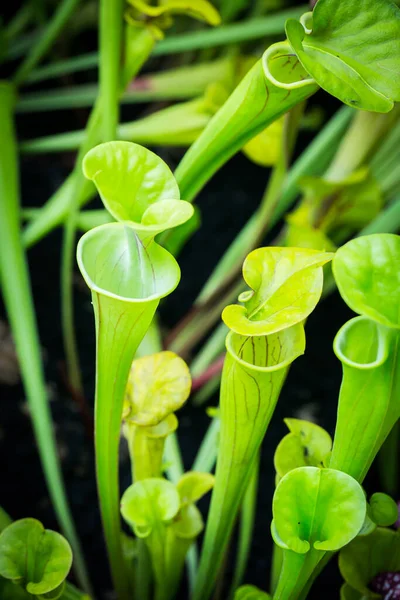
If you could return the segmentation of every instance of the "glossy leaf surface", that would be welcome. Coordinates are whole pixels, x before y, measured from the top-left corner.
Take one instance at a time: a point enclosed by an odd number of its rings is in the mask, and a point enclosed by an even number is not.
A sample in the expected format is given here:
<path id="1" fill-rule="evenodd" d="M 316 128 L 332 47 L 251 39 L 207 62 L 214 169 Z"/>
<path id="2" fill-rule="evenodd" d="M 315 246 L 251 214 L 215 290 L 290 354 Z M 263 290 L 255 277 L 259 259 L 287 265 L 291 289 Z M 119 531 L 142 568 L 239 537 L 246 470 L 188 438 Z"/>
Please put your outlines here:
<path id="1" fill-rule="evenodd" d="M 156 425 L 165 419 L 168 415 L 181 407 L 189 396 L 191 388 L 191 378 L 188 366 L 181 358 L 169 350 L 134 360 L 131 368 L 126 392 L 125 405 L 127 412 L 124 418 L 135 424 L 141 426 L 149 426 Z"/>
<path id="2" fill-rule="evenodd" d="M 343 364 L 343 379 L 340 391 L 337 422 L 330 464 L 332 468 L 343 470 L 362 482 L 378 451 L 400 415 L 399 397 L 400 377 L 397 366 L 400 349 L 400 333 L 396 330 L 390 329 L 365 317 L 356 317 L 344 325 L 335 337 L 334 348 L 336 354 Z"/>
<path id="3" fill-rule="evenodd" d="M 157 155 L 140 145 L 129 142 L 108 142 L 99 145 L 92 149 L 84 158 L 83 165 L 85 176 L 96 184 L 104 204 L 107 209 L 116 220 L 134 222 L 137 229 L 151 230 L 157 233 L 186 222 L 193 215 L 193 209 L 189 204 L 179 200 L 180 196 L 179 189 L 172 173 L 167 165 Z"/>
<path id="4" fill-rule="evenodd" d="M 364 0 L 360 2 L 327 0 L 318 0 L 309 23 L 311 31 L 307 32 L 302 24 L 292 19 L 286 23 L 286 31 L 289 42 L 304 68 L 321 87 L 350 106 L 378 112 L 389 112 L 393 107 L 393 103 L 400 100 L 400 13 L 395 4 L 388 0 Z"/>
<path id="5" fill-rule="evenodd" d="M 282 477 L 291 470 L 304 466 L 313 466 L 321 468 L 328 466 L 330 453 L 332 446 L 332 440 L 329 434 L 321 427 L 311 422 L 295 419 L 285 419 L 285 422 L 291 432 L 283 438 L 277 447 L 274 457 L 274 463 L 275 469 L 279 477 Z"/>
<path id="6" fill-rule="evenodd" d="M 400 312 L 399 308 L 400 298 L 400 236 L 392 234 L 375 234 L 352 240 L 339 249 L 333 262 L 333 272 L 341 295 L 350 308 L 360 315 L 364 315 L 388 327 L 400 328 Z"/>
<path id="7" fill-rule="evenodd" d="M 54 592 L 62 586 L 70 570 L 72 563 L 72 551 L 67 541 L 59 533 L 44 528 L 40 522 L 34 519 L 28 518 L 14 522 L 5 529 L 0 536 L 0 575 L 5 578 L 21 585 L 30 594 L 37 596 Z M 60 594 L 55 594 L 55 599 Z"/>
<path id="8" fill-rule="evenodd" d="M 269 247 L 255 250 L 248 255 L 243 266 L 243 277 L 251 290 L 242 294 L 239 299 L 245 306 L 232 305 L 225 308 L 221 317 L 231 330 L 242 335 L 262 335 L 275 333 L 302 321 L 313 311 L 321 295 L 323 280 L 323 273 L 322 266 L 333 258 L 333 254 L 300 248 L 287 248 Z"/>
<path id="9" fill-rule="evenodd" d="M 363 524 L 366 512 L 366 500 L 361 486 L 351 477 L 342 472 L 329 469 L 321 469 L 314 467 L 301 467 L 287 473 L 279 483 L 274 494 L 272 531 L 274 540 L 279 546 L 301 554 L 308 552 L 312 548 L 323 551 L 335 551 L 349 543 L 359 532 Z"/>

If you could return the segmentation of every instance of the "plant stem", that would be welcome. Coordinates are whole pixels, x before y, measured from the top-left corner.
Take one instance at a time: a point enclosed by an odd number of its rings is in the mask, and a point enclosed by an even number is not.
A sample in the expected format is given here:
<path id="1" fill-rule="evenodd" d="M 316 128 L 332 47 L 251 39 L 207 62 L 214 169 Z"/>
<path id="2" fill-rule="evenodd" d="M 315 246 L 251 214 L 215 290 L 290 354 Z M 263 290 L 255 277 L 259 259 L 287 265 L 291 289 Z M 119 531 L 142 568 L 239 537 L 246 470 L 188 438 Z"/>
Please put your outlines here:
<path id="1" fill-rule="evenodd" d="M 220 428 L 220 420 L 218 417 L 214 417 L 211 422 L 204 437 L 196 456 L 195 460 L 191 469 L 193 471 L 205 472 L 208 473 L 212 471 L 215 465 L 217 454 L 218 441 Z"/>
<path id="2" fill-rule="evenodd" d="M 68 504 L 58 458 L 41 359 L 41 351 L 30 286 L 28 268 L 21 241 L 19 226 L 20 221 L 17 156 L 16 142 L 13 124 L 14 90 L 7 84 L 3 82 L 0 86 L 1 99 L 0 103 L 2 130 L 2 140 L 8 151 L 1 154 L 0 167 L 0 265 L 3 294 L 15 341 L 21 367 L 22 376 L 32 415 L 34 429 L 44 472 L 52 501 L 61 526 L 74 551 L 75 565 L 79 580 L 85 589 L 91 590 L 80 546 Z"/>
<path id="3" fill-rule="evenodd" d="M 273 600 L 297 600 L 317 566 L 324 557 L 325 552 L 318 551 L 311 549 L 305 554 L 298 554 L 290 550 L 283 551 L 283 561 L 281 573 L 277 588 L 273 596 Z"/>
<path id="4" fill-rule="evenodd" d="M 12 523 L 12 520 L 6 512 L 1 506 L 0 509 L 0 533 L 9 525 Z"/>
<path id="5" fill-rule="evenodd" d="M 397 497 L 399 478 L 399 465 L 400 433 L 400 421 L 398 421 L 393 428 L 379 451 L 378 460 L 380 467 L 379 471 L 382 484 L 384 491 L 393 497 Z"/>
<path id="6" fill-rule="evenodd" d="M 18 87 L 24 82 L 29 74 L 44 56 L 60 33 L 77 6 L 80 0 L 62 0 L 55 13 L 45 29 L 41 34 L 33 48 L 19 67 L 16 72 L 14 78 L 14 82 Z"/>
<path id="7" fill-rule="evenodd" d="M 230 598 L 233 598 L 236 589 L 241 585 L 245 572 L 251 546 L 255 522 L 259 474 L 260 458 L 259 453 L 253 465 L 253 472 L 249 481 L 249 484 L 244 496 L 241 510 L 240 519 L 238 546 L 235 568 L 229 595 Z"/>

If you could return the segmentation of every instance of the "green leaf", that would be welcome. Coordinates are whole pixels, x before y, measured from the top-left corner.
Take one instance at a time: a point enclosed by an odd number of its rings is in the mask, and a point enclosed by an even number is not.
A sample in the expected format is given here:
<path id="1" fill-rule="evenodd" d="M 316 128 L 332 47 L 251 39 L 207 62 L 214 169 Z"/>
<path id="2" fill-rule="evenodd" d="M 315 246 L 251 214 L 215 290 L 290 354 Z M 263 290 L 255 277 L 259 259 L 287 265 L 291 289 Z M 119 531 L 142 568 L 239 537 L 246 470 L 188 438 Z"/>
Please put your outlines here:
<path id="1" fill-rule="evenodd" d="M 388 327 L 400 328 L 399 292 L 400 286 L 400 236 L 392 234 L 375 234 L 351 240 L 337 251 L 333 264 L 333 272 L 341 295 L 350 308 L 360 315 L 364 315 Z"/>
<path id="2" fill-rule="evenodd" d="M 131 525 L 136 535 L 142 538 L 149 536 L 153 529 L 159 524 L 170 522 L 178 513 L 180 506 L 180 501 L 179 494 L 175 486 L 170 482 L 164 479 L 158 478 L 152 478 L 141 481 L 139 481 L 130 486 L 124 493 L 121 500 L 121 513 L 126 522 Z"/>
<path id="3" fill-rule="evenodd" d="M 291 433 L 287 434 L 281 441 L 277 447 L 274 457 L 274 466 L 279 477 L 282 477 L 291 470 L 304 466 L 313 466 L 321 468 L 329 465 L 329 458 L 332 445 L 332 440 L 329 434 L 321 427 L 311 422 L 295 419 L 284 419 Z"/>
<path id="4" fill-rule="evenodd" d="M 0 536 L 0 575 L 5 578 L 21 585 L 32 595 L 39 596 L 52 592 L 62 585 L 70 570 L 72 563 L 72 551 L 67 541 L 59 533 L 44 528 L 40 522 L 34 519 L 28 518 L 14 522 L 5 529 Z"/>
<path id="5" fill-rule="evenodd" d="M 180 280 L 180 269 L 174 258 L 165 250 L 155 243 L 146 246 L 129 224 L 117 223 L 112 223 L 94 228 L 85 234 L 78 243 L 77 258 L 81 272 L 88 286 L 92 291 L 105 296 L 128 303 L 136 303 L 158 299 L 167 295 L 174 290 Z"/>
<path id="6" fill-rule="evenodd" d="M 31 600 L 32 596 L 27 593 L 23 588 L 15 584 L 8 580 L 4 579 L 0 576 L 0 596 L 1 600 Z"/>
<path id="7" fill-rule="evenodd" d="M 312 548 L 323 551 L 335 551 L 349 543 L 359 532 L 363 524 L 366 512 L 366 502 L 364 493 L 360 485 L 351 477 L 344 473 L 330 469 L 321 469 L 314 467 L 302 467 L 293 470 L 286 474 L 277 486 L 273 500 L 273 513 L 272 534 L 277 545 L 301 554 L 308 552 Z"/>
<path id="8" fill-rule="evenodd" d="M 308 25 L 313 29 L 308 34 L 302 24 L 290 18 L 286 24 L 286 32 L 289 42 L 304 68 L 321 87 L 348 105 L 370 111 L 387 112 L 393 108 L 394 101 L 400 101 L 400 10 L 389 0 L 364 0 L 360 2 L 329 0 L 319 0 L 313 12 L 312 23 L 308 19 Z"/>
<path id="9" fill-rule="evenodd" d="M 151 231 L 155 234 L 185 222 L 193 215 L 193 208 L 189 203 L 179 200 L 180 196 L 179 189 L 172 173 L 167 165 L 156 154 L 137 144 L 126 142 L 108 142 L 97 146 L 87 153 L 83 161 L 83 169 L 85 176 L 96 184 L 105 207 L 116 220 L 133 222 L 137 231 Z"/>
<path id="10" fill-rule="evenodd" d="M 389 495 L 382 493 L 375 493 L 370 497 L 369 504 L 371 513 L 371 517 L 378 526 L 391 526 L 398 520 L 398 508 L 396 503 Z"/>
<path id="11" fill-rule="evenodd" d="M 379 573 L 389 571 L 400 571 L 400 533 L 390 530 L 381 528 L 377 528 L 374 532 L 367 536 L 356 537 L 349 545 L 342 549 L 339 555 L 339 569 L 346 583 L 361 594 L 369 598 L 379 598 L 379 594 L 374 594 L 368 587 L 371 580 Z"/>
<path id="12" fill-rule="evenodd" d="M 181 501 L 181 506 L 184 506 L 195 503 L 199 500 L 213 488 L 215 478 L 212 474 L 193 471 L 189 471 L 181 477 L 177 484 L 177 489 L 179 493 Z"/>
<path id="13" fill-rule="evenodd" d="M 173 352 L 165 351 L 133 360 L 127 387 L 125 401 L 125 419 L 139 426 L 153 426 L 164 420 L 167 416 L 181 407 L 189 397 L 191 388 L 191 378 L 189 368 L 183 360 Z"/>
<path id="14" fill-rule="evenodd" d="M 264 335 L 274 333 L 303 321 L 314 309 L 321 295 L 323 280 L 323 273 L 322 266 L 333 258 L 333 254 L 299 248 L 289 248 L 270 247 L 256 249 L 248 255 L 243 266 L 243 276 L 251 291 L 242 293 L 239 297 L 239 301 L 244 302 L 245 306 L 232 305 L 225 308 L 221 316 L 230 329 L 242 335 Z"/>
<path id="15" fill-rule="evenodd" d="M 251 585 L 244 585 L 237 589 L 234 596 L 234 600 L 271 600 L 271 596 L 265 592 L 264 592 L 255 586 Z"/>
<path id="16" fill-rule="evenodd" d="M 264 167 L 276 165 L 282 148 L 282 135 L 284 123 L 284 119 L 280 118 L 275 121 L 246 144 L 243 148 L 244 154 L 253 162 Z"/>
<path id="17" fill-rule="evenodd" d="M 340 391 L 337 422 L 334 439 L 330 467 L 344 471 L 362 482 L 377 453 L 396 422 L 400 417 L 400 406 L 398 402 L 400 383 L 399 372 L 397 368 L 400 349 L 400 332 L 394 329 L 390 329 L 365 317 L 357 317 L 352 319 L 341 328 L 334 341 L 334 351 L 343 364 L 343 379 Z M 357 281 L 357 272 L 353 280 Z"/>
<path id="18" fill-rule="evenodd" d="M 199 20 L 204 21 L 211 25 L 215 26 L 220 24 L 221 20 L 218 12 L 211 3 L 206 0 L 160 0 L 159 5 L 155 6 L 143 0 L 127 0 L 131 6 L 145 15 L 155 18 L 166 15 L 175 14 L 185 14 Z"/>

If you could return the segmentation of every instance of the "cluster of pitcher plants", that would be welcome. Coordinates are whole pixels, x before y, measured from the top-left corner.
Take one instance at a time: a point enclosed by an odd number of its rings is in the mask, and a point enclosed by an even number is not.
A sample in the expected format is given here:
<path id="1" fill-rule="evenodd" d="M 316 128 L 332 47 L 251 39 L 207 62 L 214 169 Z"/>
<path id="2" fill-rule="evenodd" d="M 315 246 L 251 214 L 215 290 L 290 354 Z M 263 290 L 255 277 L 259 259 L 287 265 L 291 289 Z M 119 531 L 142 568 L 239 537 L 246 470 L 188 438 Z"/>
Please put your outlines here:
<path id="1" fill-rule="evenodd" d="M 19 203 L 17 147 L 13 121 L 18 94 L 75 3 L 62 2 L 43 39 L 16 71 L 14 78 L 0 83 L 0 107 L 4 148 L 0 160 L 0 267 L 2 291 L 15 342 L 48 487 L 63 535 L 47 529 L 32 517 L 13 522 L 0 511 L 0 595 L 3 600 L 95 598 L 65 494 L 53 435 L 24 250 L 61 224 L 64 229 L 62 268 L 62 315 L 66 354 L 72 387 L 83 392 L 73 322 L 71 287 L 76 233 L 85 230 L 77 245 L 77 264 L 91 293 L 96 329 L 95 452 L 99 504 L 113 587 L 118 600 L 156 600 L 229 598 L 233 600 L 293 600 L 306 598 L 329 560 L 339 560 L 342 600 L 400 597 L 400 527 L 396 494 L 400 432 L 400 241 L 400 116 L 400 9 L 390 0 L 319 0 L 311 12 L 292 11 L 285 23 L 286 41 L 264 44 L 262 55 L 239 55 L 237 50 L 206 64 L 193 64 L 194 96 L 203 85 L 202 94 L 119 128 L 119 102 L 157 45 L 182 14 L 220 29 L 221 15 L 207 0 L 127 0 L 100 0 L 99 87 L 86 130 L 24 142 L 21 152 L 79 150 L 74 171 L 44 207 L 24 213 Z M 336 289 L 354 315 L 337 333 L 332 348 L 343 370 L 333 437 L 316 423 L 286 415 L 288 432 L 276 448 L 273 467 L 276 473 L 270 532 L 265 531 L 264 541 L 274 545 L 270 579 L 262 591 L 244 580 L 254 526 L 260 450 L 292 363 L 306 352 L 307 320 L 323 296 Z M 215 173 L 241 149 L 253 161 L 272 168 L 262 203 L 217 264 L 188 316 L 162 341 L 157 314 L 159 304 L 178 287 L 181 272 L 176 258 L 201 224 L 195 198 Z M 219 388 L 219 407 L 209 410 L 211 422 L 192 468 L 185 471 L 179 445 L 179 409 L 187 402 L 203 403 Z M 296 139 L 307 118 L 307 99 L 321 89 L 344 104 L 293 164 Z M 147 145 L 190 145 L 174 173 Z M 369 496 L 361 486 L 376 456 L 381 455 L 382 487 Z M 128 446 L 131 468 L 131 486 L 119 490 L 119 444 Z M 218 2 L 226 23 L 248 8 L 246 2 Z M 153 75 L 155 99 L 167 93 L 160 75 Z M 283 226 L 271 244 L 263 245 L 267 233 L 283 219 Z M 104 209 L 81 210 L 98 192 Z M 182 83 L 191 73 L 187 65 L 170 74 Z M 236 561 L 230 582 L 224 574 L 235 547 Z M 209 510 L 200 510 L 196 503 L 210 494 Z M 205 384 L 192 395 L 192 378 Z M 199 353 L 192 359 L 192 350 L 203 340 Z M 70 569 L 77 587 L 67 580 Z"/>

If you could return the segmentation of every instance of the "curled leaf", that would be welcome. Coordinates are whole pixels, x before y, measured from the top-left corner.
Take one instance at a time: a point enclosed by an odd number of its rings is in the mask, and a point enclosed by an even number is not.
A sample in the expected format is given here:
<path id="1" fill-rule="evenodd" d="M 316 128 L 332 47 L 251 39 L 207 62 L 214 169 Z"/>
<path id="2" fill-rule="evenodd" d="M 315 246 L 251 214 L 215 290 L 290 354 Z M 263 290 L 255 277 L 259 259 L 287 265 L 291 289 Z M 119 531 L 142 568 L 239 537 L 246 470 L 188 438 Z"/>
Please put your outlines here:
<path id="1" fill-rule="evenodd" d="M 344 473 L 330 469 L 321 469 L 314 467 L 300 467 L 287 473 L 279 483 L 274 494 L 272 532 L 274 539 L 278 546 L 302 554 L 307 552 L 312 548 L 323 551 L 335 551 L 349 543 L 359 532 L 363 524 L 366 512 L 366 502 L 364 492 L 356 480 Z"/>
<path id="2" fill-rule="evenodd" d="M 281 441 L 277 447 L 274 457 L 274 463 L 276 471 L 279 477 L 282 477 L 291 470 L 303 466 L 313 466 L 321 468 L 327 466 L 332 445 L 332 440 L 329 434 L 321 427 L 311 422 L 295 419 L 284 419 L 290 431 Z"/>
<path id="3" fill-rule="evenodd" d="M 178 492 L 175 486 L 167 480 L 159 478 L 150 478 L 135 483 L 128 488 L 123 495 L 121 501 L 121 513 L 126 522 L 131 525 L 136 535 L 142 538 L 149 536 L 155 527 L 160 524 L 165 524 L 171 521 L 178 513 L 180 506 L 180 500 Z"/>
<path id="4" fill-rule="evenodd" d="M 131 221 L 136 231 L 147 231 L 155 234 L 186 222 L 193 215 L 193 208 L 190 204 L 180 200 L 180 192 L 172 172 L 162 159 L 148 149 L 134 143 L 118 141 L 100 144 L 87 153 L 83 161 L 83 170 L 86 177 L 95 183 L 105 206 L 112 216 L 119 221 Z"/>
<path id="5" fill-rule="evenodd" d="M 140 426 L 151 426 L 156 425 L 165 419 L 168 415 L 181 407 L 189 396 L 191 388 L 191 378 L 188 366 L 181 358 L 171 351 L 166 351 L 133 360 L 127 387 L 125 401 L 125 416 L 130 422 Z"/>
<path id="6" fill-rule="evenodd" d="M 302 321 L 313 311 L 321 295 L 323 280 L 323 273 L 322 266 L 333 258 L 333 254 L 300 248 L 286 248 L 271 247 L 256 249 L 248 255 L 243 266 L 243 276 L 251 290 L 240 295 L 239 299 L 245 306 L 232 305 L 225 308 L 222 317 L 227 326 L 234 331 L 242 335 L 265 335 L 275 333 Z"/>
<path id="7" fill-rule="evenodd" d="M 0 536 L 0 576 L 20 585 L 30 594 L 37 596 L 42 596 L 46 594 L 54 594 L 48 597 L 58 598 L 62 591 L 64 583 L 72 564 L 72 551 L 67 541 L 59 533 L 44 528 L 40 522 L 34 519 L 28 518 L 14 522 L 5 529 Z"/>
<path id="8" fill-rule="evenodd" d="M 338 2 L 334 0 L 318 0 L 311 18 L 302 23 L 290 18 L 286 24 L 286 34 L 290 44 L 304 68 L 321 87 L 348 105 L 370 111 L 387 112 L 393 108 L 394 101 L 400 101 L 400 11 L 390 0 L 362 0 L 362 2 Z"/>
<path id="9" fill-rule="evenodd" d="M 177 487 L 181 500 L 181 507 L 190 504 L 195 503 L 211 490 L 214 484 L 215 478 L 212 474 L 193 471 L 191 471 L 184 474 L 177 483 Z"/>
<path id="10" fill-rule="evenodd" d="M 270 82 L 279 88 L 283 88 L 289 90 L 299 88 L 314 83 L 313 78 L 309 76 L 291 47 L 287 42 L 281 42 L 270 46 L 265 52 L 262 58 L 262 62 L 265 75 Z"/>
<path id="11" fill-rule="evenodd" d="M 333 264 L 333 272 L 341 295 L 350 308 L 357 313 L 368 317 L 388 327 L 400 328 L 400 313 L 399 309 L 400 295 L 400 236 L 392 234 L 375 234 L 351 240 L 337 251 Z"/>

